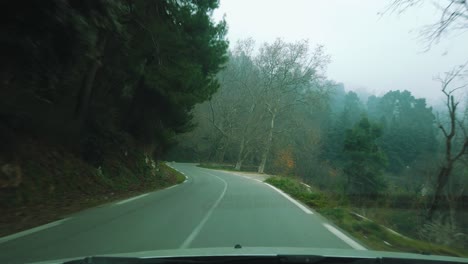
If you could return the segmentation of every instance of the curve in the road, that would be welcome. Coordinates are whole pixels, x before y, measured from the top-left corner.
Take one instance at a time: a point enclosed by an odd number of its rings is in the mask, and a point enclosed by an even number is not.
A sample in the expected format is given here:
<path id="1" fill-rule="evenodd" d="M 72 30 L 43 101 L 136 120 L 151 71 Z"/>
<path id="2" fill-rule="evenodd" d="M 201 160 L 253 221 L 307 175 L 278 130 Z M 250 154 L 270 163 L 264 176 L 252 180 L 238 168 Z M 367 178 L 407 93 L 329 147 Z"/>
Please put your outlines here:
<path id="1" fill-rule="evenodd" d="M 187 248 L 191 245 L 190 244 L 198 234 L 205 224 L 213 212 L 221 201 L 225 194 L 228 187 L 228 183 L 224 180 L 216 175 L 210 174 L 224 183 L 224 188 L 217 200 L 214 203 L 212 207 L 208 210 L 206 214 L 202 220 L 196 227 L 193 231 L 187 238 L 180 247 L 181 248 Z"/>
<path id="2" fill-rule="evenodd" d="M 280 191 L 254 179 L 242 177 L 231 173 L 200 168 L 192 164 L 175 163 L 171 165 L 188 178 L 183 184 L 94 208 L 72 215 L 67 219 L 13 235 L 8 239 L 0 237 L 0 263 L 20 263 L 73 257 L 166 249 L 232 247 L 239 243 L 243 248 L 260 247 L 281 247 L 363 249 L 358 243 L 341 232 L 319 215 Z"/>

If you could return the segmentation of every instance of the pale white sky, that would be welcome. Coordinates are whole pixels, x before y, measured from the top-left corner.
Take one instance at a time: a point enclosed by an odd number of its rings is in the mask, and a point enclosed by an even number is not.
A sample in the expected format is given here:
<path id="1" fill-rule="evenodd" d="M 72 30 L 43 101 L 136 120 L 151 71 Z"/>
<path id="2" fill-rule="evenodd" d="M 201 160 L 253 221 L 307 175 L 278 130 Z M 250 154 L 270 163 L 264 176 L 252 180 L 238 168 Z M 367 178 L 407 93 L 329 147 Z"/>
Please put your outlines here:
<path id="1" fill-rule="evenodd" d="M 364 88 L 380 96 L 388 90 L 410 90 L 415 96 L 427 98 L 429 102 L 436 103 L 440 98 L 439 84 L 432 80 L 434 76 L 468 60 L 468 33 L 454 34 L 444 39 L 429 51 L 424 53 L 425 43 L 418 39 L 418 33 L 422 26 L 437 21 L 439 13 L 430 5 L 411 9 L 400 15 L 394 14 L 378 15 L 384 10 L 390 0 L 230 0 L 221 0 L 220 8 L 213 14 L 216 20 L 225 15 L 229 27 L 228 38 L 233 46 L 238 39 L 251 37 L 259 43 L 274 41 L 278 36 L 289 42 L 308 38 L 311 45 L 322 44 L 333 59 L 327 70 L 329 79 L 344 83 L 347 90 Z"/>

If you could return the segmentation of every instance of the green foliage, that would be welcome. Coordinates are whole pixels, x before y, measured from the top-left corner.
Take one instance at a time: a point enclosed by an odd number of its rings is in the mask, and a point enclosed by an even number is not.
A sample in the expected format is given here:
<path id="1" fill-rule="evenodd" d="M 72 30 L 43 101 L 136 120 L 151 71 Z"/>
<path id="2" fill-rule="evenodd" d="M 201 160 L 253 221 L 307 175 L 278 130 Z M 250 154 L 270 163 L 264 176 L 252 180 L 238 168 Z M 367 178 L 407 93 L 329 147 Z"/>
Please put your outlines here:
<path id="1" fill-rule="evenodd" d="M 343 154 L 343 148 L 346 130 L 352 128 L 359 120 L 365 112 L 364 106 L 355 92 L 349 91 L 348 93 L 344 94 L 344 87 L 340 86 L 335 86 L 334 95 L 330 102 L 330 104 L 336 103 L 333 101 L 342 100 L 341 104 L 337 105 L 331 105 L 336 108 L 331 109 L 332 115 L 329 121 L 326 142 L 324 149 L 323 157 L 335 164 L 341 164 L 345 158 Z M 337 90 L 341 87 L 343 90 Z"/>
<path id="2" fill-rule="evenodd" d="M 441 218 L 439 218 L 424 224 L 419 230 L 420 236 L 424 239 L 428 241 L 432 241 L 435 243 L 448 246 L 462 247 L 463 245 L 467 245 L 468 241 L 467 235 L 462 232 L 461 229 L 453 225 L 447 221 Z"/>
<path id="3" fill-rule="evenodd" d="M 346 209 L 337 207 L 339 208 L 324 208 L 320 210 L 320 213 L 326 217 L 330 220 L 336 223 L 342 223 L 347 216 L 348 212 Z"/>
<path id="4" fill-rule="evenodd" d="M 455 249 L 442 245 L 430 242 L 422 241 L 403 236 L 393 232 L 373 221 L 364 219 L 355 215 L 350 212 L 349 208 L 335 205 L 327 204 L 327 206 L 315 207 L 309 204 L 312 208 L 316 208 L 318 212 L 334 223 L 340 228 L 349 233 L 356 238 L 368 248 L 375 250 L 398 251 L 417 253 L 431 253 L 439 255 L 460 256 L 467 256 L 462 249 Z M 275 186 L 298 200 L 307 204 L 307 196 L 302 194 L 307 193 L 307 188 L 297 180 L 286 177 L 271 177 L 266 180 L 266 182 Z M 324 193 L 317 193 L 315 195 L 324 197 Z M 327 201 L 331 200 L 328 197 Z"/>
<path id="5" fill-rule="evenodd" d="M 54 0 L 47 3 L 32 1 L 27 8 L 15 2 L 2 2 L 2 23 L 0 27 L 6 34 L 0 39 L 2 62 L 0 80 L 4 85 L 0 93 L 0 114 L 4 123 L 16 131 L 20 129 L 63 144 L 75 143 L 71 147 L 80 148 L 84 158 L 94 166 L 101 165 L 109 149 L 106 134 L 129 134 L 146 148 L 146 152 L 159 156 L 173 144 L 175 135 L 191 129 L 191 111 L 194 105 L 208 99 L 219 88 L 215 76 L 227 59 L 226 22 L 215 23 L 211 18 L 212 11 L 218 6 L 218 1 L 135 1 L 111 0 L 62 1 Z"/>
<path id="6" fill-rule="evenodd" d="M 356 238 L 368 248 L 375 250 L 394 251 L 410 252 L 413 253 L 426 254 L 430 253 L 438 255 L 458 256 L 462 257 L 467 255 L 461 248 L 457 249 L 451 248 L 440 244 L 436 244 L 431 241 L 428 242 L 414 239 L 397 234 L 380 225 L 375 222 L 357 217 L 352 214 L 346 208 L 325 208 L 318 211 L 338 226 Z"/>
<path id="7" fill-rule="evenodd" d="M 330 200 L 322 193 L 311 189 L 300 182 L 299 180 L 288 177 L 276 176 L 268 178 L 264 181 L 282 190 L 290 195 L 295 198 L 314 208 L 324 208 L 332 206 Z"/>
<path id="8" fill-rule="evenodd" d="M 299 181 L 288 177 L 280 176 L 269 177 L 265 182 L 266 182 L 284 191 L 289 194 L 293 194 L 291 195 L 296 196 L 302 195 L 302 193 L 306 193 L 308 191 L 307 190 L 306 186 L 302 185 Z"/>
<path id="9" fill-rule="evenodd" d="M 406 168 L 412 167 L 419 157 L 426 153 L 433 153 L 437 148 L 435 136 L 434 125 L 435 118 L 431 107 L 427 107 L 425 99 L 416 99 L 409 91 L 389 91 L 382 97 L 371 96 L 368 101 L 368 109 L 369 117 L 376 122 L 382 123 L 383 131 L 382 137 L 379 143 L 388 158 L 388 171 L 395 173 L 399 173 Z"/>
<path id="10" fill-rule="evenodd" d="M 186 3 L 160 1 L 156 2 L 138 1 L 135 5 L 135 23 L 130 31 L 134 38 L 129 42 L 131 54 L 135 54 L 131 61 L 139 67 L 139 71 L 134 78 L 134 86 L 129 93 L 133 95 L 129 110 L 128 129 L 139 140 L 146 144 L 154 144 L 162 148 L 161 153 L 171 144 L 171 140 L 175 134 L 187 131 L 192 127 L 190 123 L 192 109 L 194 105 L 208 99 L 216 90 L 218 86 L 215 75 L 227 58 L 225 55 L 228 43 L 224 40 L 226 29 L 225 21 L 215 25 L 207 14 L 217 6 L 217 1 L 195 2 L 190 1 Z M 154 9 L 158 16 L 152 15 L 146 11 Z M 142 25 L 141 19 L 146 23 Z"/>
<path id="11" fill-rule="evenodd" d="M 27 3 L 8 1 L 0 3 L 1 30 L 4 34 L 0 37 L 0 84 L 0 141 L 6 142 L 0 152 L 0 166 L 8 166 L 16 170 L 9 175 L 0 174 L 2 207 L 26 206 L 30 208 L 42 203 L 56 209 L 70 205 L 81 208 L 80 203 L 89 203 L 81 198 L 102 202 L 104 198 L 96 198 L 97 194 L 109 198 L 111 194 L 124 195 L 169 185 L 181 180 L 162 164 L 154 164 L 153 160 L 158 158 L 174 144 L 174 136 L 193 128 L 191 112 L 195 104 L 208 100 L 219 86 L 215 76 L 227 60 L 226 54 L 228 43 L 225 38 L 227 27 L 225 21 L 213 22 L 212 13 L 218 6 L 218 0 L 153 1 L 97 0 L 56 0 L 46 1 L 34 0 Z"/>
<path id="12" fill-rule="evenodd" d="M 348 194 L 359 195 L 365 195 L 372 197 L 382 192 L 385 188 L 386 184 L 382 177 L 382 171 L 385 166 L 386 162 L 385 156 L 376 143 L 377 139 L 382 135 L 382 131 L 380 127 L 372 123 L 364 116 L 352 129 L 347 131 L 344 143 L 344 149 L 347 159 L 347 164 L 344 169 L 344 171 L 348 178 L 347 182 L 346 191 Z"/>

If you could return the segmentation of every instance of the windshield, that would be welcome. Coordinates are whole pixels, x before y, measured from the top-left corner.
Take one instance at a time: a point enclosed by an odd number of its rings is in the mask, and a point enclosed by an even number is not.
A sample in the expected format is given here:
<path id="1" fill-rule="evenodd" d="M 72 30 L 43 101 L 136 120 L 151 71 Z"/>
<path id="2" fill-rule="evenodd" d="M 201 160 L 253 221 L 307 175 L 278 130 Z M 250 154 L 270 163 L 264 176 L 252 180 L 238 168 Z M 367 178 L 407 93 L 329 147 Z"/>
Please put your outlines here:
<path id="1" fill-rule="evenodd" d="M 316 0 L 257 0 L 253 1 L 231 0 L 83 0 L 36 0 L 23 5 L 8 0 L 1 4 L 0 73 L 0 263 L 22 263 L 117 254 L 132 256 L 146 251 L 147 256 L 250 254 L 354 255 L 371 252 L 400 253 L 468 258 L 468 52 L 468 3 L 460 0 Z"/>

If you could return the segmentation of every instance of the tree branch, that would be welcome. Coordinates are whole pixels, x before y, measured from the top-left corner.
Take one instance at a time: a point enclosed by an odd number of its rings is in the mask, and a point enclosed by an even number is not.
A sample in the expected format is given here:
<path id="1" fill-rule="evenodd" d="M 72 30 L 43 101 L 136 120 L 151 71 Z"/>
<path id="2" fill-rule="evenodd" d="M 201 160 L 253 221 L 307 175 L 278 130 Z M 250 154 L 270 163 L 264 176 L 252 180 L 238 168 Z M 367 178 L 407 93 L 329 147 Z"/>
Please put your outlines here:
<path id="1" fill-rule="evenodd" d="M 216 125 L 215 121 L 214 117 L 215 119 L 214 111 L 211 99 L 209 102 L 209 104 L 210 106 L 212 119 L 211 120 L 209 119 L 207 120 L 210 120 L 212 124 L 222 135 L 228 138 L 229 138 L 229 134 L 228 134 L 222 129 L 218 126 Z"/>
<path id="2" fill-rule="evenodd" d="M 465 154 L 465 153 L 468 148 L 468 137 L 465 137 L 465 140 L 463 145 L 459 152 L 453 159 L 453 161 L 454 161 L 458 160 L 461 156 Z"/>

